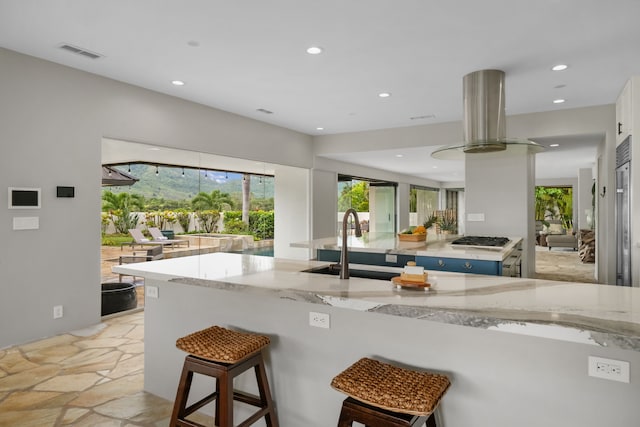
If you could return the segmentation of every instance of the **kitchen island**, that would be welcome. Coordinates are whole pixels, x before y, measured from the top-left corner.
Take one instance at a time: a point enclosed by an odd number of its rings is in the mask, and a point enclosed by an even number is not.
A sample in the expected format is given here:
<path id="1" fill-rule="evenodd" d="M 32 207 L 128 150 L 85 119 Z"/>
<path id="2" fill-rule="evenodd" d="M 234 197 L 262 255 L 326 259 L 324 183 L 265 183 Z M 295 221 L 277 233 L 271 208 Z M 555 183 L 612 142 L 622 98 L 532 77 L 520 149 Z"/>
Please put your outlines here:
<path id="1" fill-rule="evenodd" d="M 362 237 L 348 236 L 347 241 L 350 262 L 384 266 L 402 266 L 411 261 L 430 270 L 480 274 L 501 275 L 513 277 L 520 276 L 520 268 L 523 238 L 518 237 L 508 237 L 508 243 L 499 247 L 489 247 L 462 245 L 455 245 L 451 243 L 462 236 L 457 235 L 428 233 L 424 242 L 401 241 L 395 233 L 365 233 Z M 342 242 L 342 237 L 329 237 L 306 242 L 292 243 L 291 247 L 310 248 L 319 261 L 339 262 Z"/>
<path id="2" fill-rule="evenodd" d="M 640 416 L 640 387 L 640 289 L 430 271 L 433 287 L 430 291 L 398 290 L 387 281 L 353 278 L 348 280 L 302 271 L 327 264 L 315 261 L 297 261 L 254 256 L 219 253 L 114 267 L 114 272 L 144 276 L 148 292 L 145 307 L 145 390 L 173 400 L 184 354 L 174 348 L 176 338 L 214 324 L 263 333 L 273 337 L 267 360 L 270 379 L 282 426 L 324 427 L 335 425 L 343 396 L 328 387 L 332 377 L 361 357 L 366 356 L 449 374 L 453 384 L 437 414 L 442 426 L 530 426 L 547 425 L 570 426 L 636 426 Z M 587 376 L 587 360 L 590 355 L 630 362 L 630 383 L 615 382 Z M 329 329 L 309 327 L 310 311 L 329 314 Z M 157 290 L 158 299 L 148 297 Z"/>

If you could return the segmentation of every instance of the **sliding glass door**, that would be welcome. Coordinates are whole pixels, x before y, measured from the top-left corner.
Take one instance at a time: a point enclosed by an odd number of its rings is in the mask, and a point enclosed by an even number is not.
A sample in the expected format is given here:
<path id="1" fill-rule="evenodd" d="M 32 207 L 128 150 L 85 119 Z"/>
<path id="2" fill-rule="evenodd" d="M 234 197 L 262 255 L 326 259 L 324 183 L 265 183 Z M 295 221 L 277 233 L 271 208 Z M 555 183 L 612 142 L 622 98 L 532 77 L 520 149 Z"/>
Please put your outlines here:
<path id="1" fill-rule="evenodd" d="M 338 182 L 338 202 L 337 225 L 338 234 L 341 229 L 341 222 L 345 211 L 350 208 L 356 209 L 363 231 L 396 233 L 396 183 L 375 180 L 350 176 L 340 175 Z M 351 233 L 354 227 L 350 225 L 348 229 Z"/>
<path id="2" fill-rule="evenodd" d="M 370 231 L 395 233 L 396 229 L 395 212 L 396 186 L 388 183 L 371 183 L 369 199 Z"/>

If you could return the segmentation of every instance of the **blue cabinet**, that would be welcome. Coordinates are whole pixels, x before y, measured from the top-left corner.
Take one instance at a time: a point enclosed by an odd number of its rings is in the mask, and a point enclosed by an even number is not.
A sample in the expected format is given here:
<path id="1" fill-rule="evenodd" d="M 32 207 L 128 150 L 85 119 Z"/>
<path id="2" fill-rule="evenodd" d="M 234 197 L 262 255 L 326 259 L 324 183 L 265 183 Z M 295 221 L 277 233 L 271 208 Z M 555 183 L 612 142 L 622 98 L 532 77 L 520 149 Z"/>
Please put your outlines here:
<path id="1" fill-rule="evenodd" d="M 440 257 L 416 256 L 415 261 L 418 266 L 423 266 L 426 270 L 440 271 L 444 271 L 479 274 L 490 275 L 502 275 L 502 263 L 497 261 L 476 260 Z"/>
<path id="2" fill-rule="evenodd" d="M 499 261 L 453 258 L 433 256 L 422 256 L 390 254 L 375 252 L 349 251 L 349 262 L 355 264 L 401 267 L 405 266 L 409 261 L 415 261 L 417 266 L 422 266 L 427 270 L 478 274 L 516 277 L 520 276 L 520 267 L 522 247 L 520 242 L 508 255 L 504 261 Z M 330 249 L 317 249 L 317 260 L 338 263 L 340 259 L 340 250 Z M 396 257 L 396 262 L 387 262 L 387 255 L 392 255 Z"/>

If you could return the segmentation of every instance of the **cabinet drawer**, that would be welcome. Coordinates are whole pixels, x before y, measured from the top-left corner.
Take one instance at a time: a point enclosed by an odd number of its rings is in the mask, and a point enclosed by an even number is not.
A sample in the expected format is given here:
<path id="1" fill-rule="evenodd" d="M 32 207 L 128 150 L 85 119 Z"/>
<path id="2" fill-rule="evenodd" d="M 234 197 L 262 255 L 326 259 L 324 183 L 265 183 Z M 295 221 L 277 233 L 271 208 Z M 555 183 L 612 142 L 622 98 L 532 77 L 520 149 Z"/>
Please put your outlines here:
<path id="1" fill-rule="evenodd" d="M 416 264 L 423 267 L 428 270 L 457 272 L 490 275 L 501 275 L 501 263 L 496 261 L 487 261 L 463 259 L 438 257 L 426 257 L 418 256 L 416 259 Z"/>

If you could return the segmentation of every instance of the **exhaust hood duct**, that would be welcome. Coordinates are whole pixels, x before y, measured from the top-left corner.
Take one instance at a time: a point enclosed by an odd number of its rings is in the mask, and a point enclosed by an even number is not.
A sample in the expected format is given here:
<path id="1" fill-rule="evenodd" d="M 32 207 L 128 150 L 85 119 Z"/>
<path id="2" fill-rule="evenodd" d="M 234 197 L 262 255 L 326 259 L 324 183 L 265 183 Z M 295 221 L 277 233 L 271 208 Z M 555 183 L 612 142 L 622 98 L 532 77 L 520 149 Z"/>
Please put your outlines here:
<path id="1" fill-rule="evenodd" d="M 432 152 L 432 157 L 439 159 L 464 159 L 464 154 L 476 154 L 498 152 L 508 150 L 512 146 L 528 147 L 529 152 L 535 153 L 543 150 L 542 146 L 530 141 L 509 140 L 506 136 L 505 93 L 504 87 L 505 74 L 502 70 L 480 70 L 466 75 L 463 79 L 463 102 L 464 114 L 463 119 L 464 143 L 445 147 Z"/>
<path id="2" fill-rule="evenodd" d="M 497 70 L 484 70 L 467 74 L 463 79 L 463 104 L 464 110 L 463 123 L 465 148 L 462 150 L 466 153 L 481 153 L 505 150 L 506 129 L 504 99 L 504 72 Z"/>

